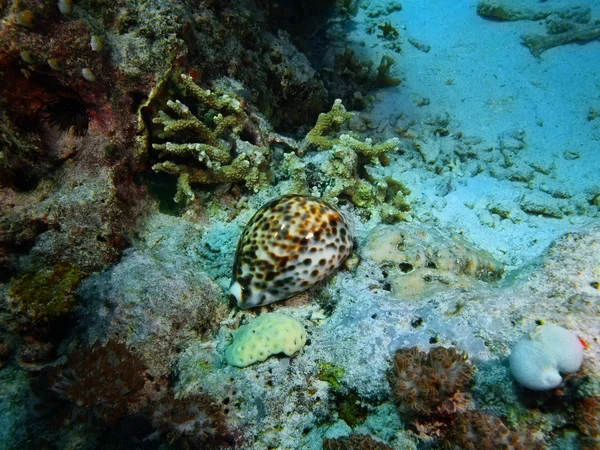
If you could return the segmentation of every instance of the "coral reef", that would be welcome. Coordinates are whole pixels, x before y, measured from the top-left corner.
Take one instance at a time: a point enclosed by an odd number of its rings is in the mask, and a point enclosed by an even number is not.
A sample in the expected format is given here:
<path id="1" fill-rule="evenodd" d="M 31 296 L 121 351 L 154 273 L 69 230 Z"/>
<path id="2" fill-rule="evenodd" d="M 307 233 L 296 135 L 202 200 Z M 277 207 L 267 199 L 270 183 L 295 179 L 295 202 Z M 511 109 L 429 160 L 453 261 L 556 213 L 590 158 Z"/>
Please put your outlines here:
<path id="1" fill-rule="evenodd" d="M 34 273 L 27 273 L 13 281 L 9 299 L 9 305 L 14 314 L 18 314 L 18 321 L 24 326 L 34 327 L 62 318 L 70 312 L 75 303 L 74 291 L 78 286 L 82 275 L 79 269 L 68 264 L 63 263 L 56 266 L 50 271 L 42 271 Z"/>
<path id="2" fill-rule="evenodd" d="M 372 100 L 370 93 L 374 89 L 399 85 L 402 80 L 390 74 L 395 63 L 394 59 L 388 55 L 382 56 L 379 65 L 373 70 L 374 61 L 361 61 L 351 47 L 346 47 L 344 51 L 334 55 L 332 67 L 327 67 L 322 73 L 323 79 L 330 92 L 330 98 L 341 98 L 350 109 L 357 111 L 364 110 Z"/>
<path id="3" fill-rule="evenodd" d="M 27 429 L 29 417 L 28 411 L 21 406 L 31 401 L 31 390 L 30 386 L 31 380 L 28 373 L 19 369 L 15 366 L 7 366 L 0 369 L 0 448 L 6 449 L 17 448 L 26 448 L 27 442 L 25 430 Z"/>
<path id="4" fill-rule="evenodd" d="M 361 251 L 361 257 L 370 259 L 385 268 L 388 280 L 395 295 L 400 298 L 418 298 L 453 287 L 471 287 L 476 279 L 488 282 L 498 280 L 504 273 L 503 265 L 485 251 L 477 248 L 465 240 L 462 236 L 455 234 L 445 234 L 437 228 L 414 224 L 399 224 L 397 225 L 379 225 L 371 231 Z"/>
<path id="5" fill-rule="evenodd" d="M 493 144 L 463 134 L 458 124 L 435 105 L 446 87 L 427 94 L 411 87 L 401 94 L 420 98 L 387 112 L 350 113 L 369 104 L 374 88 L 399 85 L 394 59 L 407 41 L 406 54 L 417 63 L 440 54 L 407 34 L 413 30 L 395 20 L 403 6 L 344 0 L 261 0 L 59 0 L 0 0 L 0 74 L 0 141 L 0 448 L 237 448 L 241 450 L 347 448 L 538 448 L 542 439 L 561 449 L 578 438 L 582 446 L 597 447 L 598 392 L 579 388 L 598 372 L 597 312 L 600 280 L 597 253 L 600 231 L 564 236 L 539 265 L 511 273 L 501 284 L 504 266 L 459 235 L 416 224 L 437 219 L 437 207 L 451 209 L 461 189 L 483 181 L 515 183 L 523 191 L 512 199 L 491 196 L 463 206 L 505 238 L 520 221 L 532 229 L 527 238 L 550 242 L 558 233 L 599 215 L 600 188 L 580 192 L 563 184 L 556 166 L 526 159 L 540 134 L 509 129 Z M 270 304 L 259 297 L 254 311 L 242 311 L 227 302 L 227 288 L 254 269 L 258 250 L 273 253 L 273 231 L 293 240 L 286 215 L 268 215 L 260 222 L 266 247 L 257 250 L 257 233 L 242 234 L 246 268 L 236 264 L 234 244 L 253 213 L 268 201 L 292 193 L 322 198 L 347 215 L 347 227 L 327 216 L 320 237 L 296 230 L 298 246 L 317 238 L 326 247 L 344 229 L 348 239 L 338 251 L 304 261 L 299 273 L 287 253 L 294 245 L 278 242 L 285 251 L 272 267 L 258 267 L 252 286 L 281 300 L 283 293 L 299 294 L 285 303 Z M 586 340 L 584 372 L 567 377 L 564 392 L 549 392 L 526 398 L 513 381 L 505 361 L 515 340 L 536 321 L 558 321 Z M 541 2 L 512 17 L 545 21 L 549 41 L 571 39 L 597 27 L 588 8 L 558 11 Z M 363 261 L 355 254 L 346 259 L 346 267 L 316 289 L 293 292 L 290 277 L 275 278 L 274 265 L 305 283 L 317 282 L 329 259 L 345 260 L 353 239 L 363 243 Z M 585 149 L 575 146 L 551 150 L 573 165 L 585 164 Z M 520 264 L 510 246 L 490 246 L 511 270 Z M 473 396 L 467 391 L 474 371 L 466 354 L 483 369 Z M 367 236 L 375 225 L 413 220 L 415 224 L 394 228 Z M 596 113 L 587 101 L 580 119 L 592 129 Z M 347 38 L 366 22 L 372 33 L 361 42 Z M 511 10 L 491 7 L 479 13 L 511 18 Z M 264 341 L 252 325 L 272 319 Z M 463 234 L 488 230 L 458 221 Z M 372 62 L 360 58 L 378 46 Z M 265 357 L 280 350 L 294 357 Z M 532 49 L 546 49 L 532 38 Z"/>
<path id="6" fill-rule="evenodd" d="M 335 439 L 323 438 L 323 450 L 390 450 L 393 448 L 383 442 L 376 440 L 370 436 L 354 434 L 350 436 Z"/>
<path id="7" fill-rule="evenodd" d="M 597 397 L 587 397 L 579 400 L 576 404 L 575 412 L 576 424 L 580 432 L 581 446 L 582 450 L 592 450 L 600 448 L 600 397 L 596 396 Z"/>
<path id="8" fill-rule="evenodd" d="M 2 147 L 0 150 L 0 187 L 12 187 L 19 190 L 27 190 L 39 182 L 40 177 L 48 171 L 50 164 L 39 160 L 42 155 L 40 144 L 40 138 L 33 133 L 18 129 L 10 118 L 4 107 L 3 102 L 0 102 L 0 134 L 2 137 Z"/>
<path id="9" fill-rule="evenodd" d="M 393 367 L 388 376 L 394 401 L 401 411 L 419 416 L 438 414 L 443 410 L 448 410 L 444 403 L 448 401 L 452 402 L 453 395 L 462 391 L 469 385 L 472 375 L 472 367 L 468 362 L 466 354 L 457 352 L 454 348 L 435 347 L 428 352 L 420 352 L 417 347 L 407 349 L 400 349 L 395 353 Z"/>
<path id="10" fill-rule="evenodd" d="M 146 382 L 144 375 L 146 368 L 142 360 L 134 354 L 123 344 L 114 340 L 110 340 L 104 345 L 97 343 L 91 347 L 76 350 L 69 356 L 68 361 L 56 368 L 49 381 L 50 389 L 60 397 L 67 400 L 71 403 L 72 413 L 65 417 L 65 421 L 84 421 L 97 419 L 107 424 L 115 424 L 119 419 L 141 407 L 142 390 Z"/>
<path id="11" fill-rule="evenodd" d="M 115 266 L 104 272 L 92 276 L 82 283 L 79 292 L 82 303 L 79 316 L 93 318 L 93 324 L 82 330 L 86 341 L 91 343 L 108 335 L 116 336 L 143 354 L 150 373 L 157 377 L 167 377 L 181 347 L 196 339 L 209 340 L 218 328 L 228 309 L 223 290 L 186 255 L 196 254 L 200 243 L 198 230 L 186 221 L 175 217 L 158 215 L 146 225 L 143 231 L 144 240 L 137 251 L 131 251 Z"/>
<path id="12" fill-rule="evenodd" d="M 284 35 L 277 36 L 261 29 L 263 17 L 236 1 L 222 5 L 206 1 L 190 12 L 185 2 L 132 0 L 122 4 L 99 1 L 79 2 L 69 14 L 62 14 L 55 4 L 32 0 L 5 2 L 0 12 L 3 16 L 0 32 L 0 72 L 12 82 L 0 85 L 0 178 L 2 205 L 0 229 L 0 265 L 3 279 L 23 271 L 21 257 L 30 253 L 36 238 L 44 233 L 45 255 L 51 261 L 38 260 L 33 270 L 42 265 L 54 266 L 62 260 L 88 271 L 98 270 L 117 259 L 124 244 L 123 229 L 132 229 L 131 218 L 116 198 L 131 205 L 145 198 L 143 189 L 133 184 L 135 176 L 146 167 L 146 145 L 142 135 L 151 123 L 151 117 L 137 114 L 140 107 L 155 93 L 168 74 L 181 72 L 183 66 L 209 83 L 228 74 L 253 87 L 253 103 L 268 109 L 273 123 L 294 126 L 316 116 L 323 108 L 326 92 L 316 73 Z M 221 172 L 222 177 L 259 181 L 248 174 L 247 161 L 238 160 L 229 170 Z M 261 152 L 243 140 L 237 152 L 247 158 Z M 180 178 L 180 197 L 190 198 L 188 175 Z M 87 193 L 85 204 L 79 203 L 80 216 L 71 208 Z M 272 79 L 285 79 L 285 83 L 271 83 Z M 270 58 L 274 64 L 264 64 L 264 58 Z M 17 195 L 13 191 L 25 191 L 28 195 Z"/>

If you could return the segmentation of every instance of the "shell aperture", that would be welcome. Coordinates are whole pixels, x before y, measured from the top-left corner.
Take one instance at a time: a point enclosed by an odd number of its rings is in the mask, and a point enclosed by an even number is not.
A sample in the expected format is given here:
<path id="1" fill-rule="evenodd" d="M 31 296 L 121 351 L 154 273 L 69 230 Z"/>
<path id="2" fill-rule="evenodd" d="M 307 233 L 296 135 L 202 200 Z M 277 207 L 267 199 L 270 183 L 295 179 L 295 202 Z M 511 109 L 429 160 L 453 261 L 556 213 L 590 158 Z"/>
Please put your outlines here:
<path id="1" fill-rule="evenodd" d="M 317 197 L 298 195 L 290 195 L 281 197 L 266 204 L 252 217 L 241 236 L 237 248 L 233 271 L 233 277 L 229 292 L 236 298 L 238 306 L 244 309 L 265 305 L 288 298 L 305 290 L 334 272 L 351 252 L 353 243 L 350 227 L 341 212 Z"/>

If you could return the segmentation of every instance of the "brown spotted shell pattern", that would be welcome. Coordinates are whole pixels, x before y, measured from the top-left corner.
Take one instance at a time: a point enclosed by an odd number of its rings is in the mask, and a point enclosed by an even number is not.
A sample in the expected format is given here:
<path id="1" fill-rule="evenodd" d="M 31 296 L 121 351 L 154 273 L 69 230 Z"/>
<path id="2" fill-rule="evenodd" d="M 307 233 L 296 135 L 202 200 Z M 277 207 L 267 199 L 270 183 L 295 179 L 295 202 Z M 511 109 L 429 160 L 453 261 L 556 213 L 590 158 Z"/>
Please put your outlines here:
<path id="1" fill-rule="evenodd" d="M 334 272 L 351 252 L 353 241 L 349 225 L 340 211 L 318 198 L 299 195 L 290 195 L 273 200 L 261 208 L 252 218 L 241 235 L 236 254 L 233 271 L 233 277 L 229 292 L 236 298 L 238 306 L 243 309 L 264 305 L 288 298 L 305 290 Z"/>

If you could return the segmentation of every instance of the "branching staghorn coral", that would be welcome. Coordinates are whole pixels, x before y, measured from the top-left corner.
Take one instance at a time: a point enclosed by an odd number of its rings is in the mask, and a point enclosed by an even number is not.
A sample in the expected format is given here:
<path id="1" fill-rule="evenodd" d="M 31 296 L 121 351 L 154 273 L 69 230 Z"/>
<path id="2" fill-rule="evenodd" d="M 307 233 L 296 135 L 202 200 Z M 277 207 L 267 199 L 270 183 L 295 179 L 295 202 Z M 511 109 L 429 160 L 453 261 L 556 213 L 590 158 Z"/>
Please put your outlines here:
<path id="1" fill-rule="evenodd" d="M 179 86 L 185 97 L 194 103 L 189 106 L 178 100 L 167 102 L 168 113 L 160 110 L 152 122 L 163 126 L 157 137 L 165 142 L 153 143 L 153 148 L 159 151 L 159 158 L 172 158 L 183 163 L 178 164 L 170 159 L 153 165 L 153 170 L 179 176 L 176 200 L 180 202 L 193 197 L 189 184 L 208 184 L 245 182 L 248 187 L 256 189 L 267 181 L 269 150 L 263 142 L 262 135 L 245 110 L 243 101 L 229 94 L 219 94 L 210 90 L 203 89 L 194 82 L 191 76 L 181 74 Z M 242 131 L 253 137 L 253 143 L 240 138 Z"/>

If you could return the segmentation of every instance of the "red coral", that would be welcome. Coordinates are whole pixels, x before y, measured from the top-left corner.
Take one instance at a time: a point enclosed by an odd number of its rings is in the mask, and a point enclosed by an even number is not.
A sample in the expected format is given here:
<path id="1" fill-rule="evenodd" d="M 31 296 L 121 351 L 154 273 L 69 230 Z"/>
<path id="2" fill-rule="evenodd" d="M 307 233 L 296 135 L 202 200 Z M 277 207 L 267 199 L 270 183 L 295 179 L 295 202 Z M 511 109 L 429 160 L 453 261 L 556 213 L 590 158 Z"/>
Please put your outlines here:
<path id="1" fill-rule="evenodd" d="M 458 352 L 453 348 L 435 347 L 428 353 L 420 352 L 416 346 L 410 349 L 401 349 L 396 352 L 393 367 L 388 377 L 395 403 L 401 411 L 423 416 L 435 413 L 454 415 L 463 406 L 448 404 L 457 392 L 464 390 L 471 380 L 472 374 L 472 367 L 467 361 L 467 354 Z M 464 396 L 459 396 L 461 403 L 464 403 Z"/>
<path id="2" fill-rule="evenodd" d="M 376 440 L 370 436 L 366 435 L 353 434 L 347 437 L 333 439 L 323 438 L 323 449 L 326 450 L 392 450 L 392 447 L 383 442 Z"/>
<path id="3" fill-rule="evenodd" d="M 144 375 L 146 367 L 139 357 L 133 354 L 124 344 L 111 340 L 104 347 L 97 343 L 93 347 L 74 351 L 69 358 L 66 364 L 59 367 L 51 378 L 51 390 L 61 397 L 73 403 L 72 419 L 82 421 L 93 417 L 107 424 L 113 424 L 119 419 L 131 412 L 139 409 L 144 385 L 146 380 Z"/>
<path id="4" fill-rule="evenodd" d="M 499 418 L 487 415 L 479 411 L 475 411 L 460 415 L 453 423 L 451 428 L 447 432 L 443 441 L 444 448 L 450 450 L 540 450 L 546 447 L 543 443 L 534 439 L 531 432 L 517 432 L 509 430 L 502 422 Z"/>

